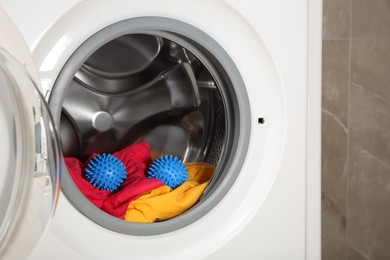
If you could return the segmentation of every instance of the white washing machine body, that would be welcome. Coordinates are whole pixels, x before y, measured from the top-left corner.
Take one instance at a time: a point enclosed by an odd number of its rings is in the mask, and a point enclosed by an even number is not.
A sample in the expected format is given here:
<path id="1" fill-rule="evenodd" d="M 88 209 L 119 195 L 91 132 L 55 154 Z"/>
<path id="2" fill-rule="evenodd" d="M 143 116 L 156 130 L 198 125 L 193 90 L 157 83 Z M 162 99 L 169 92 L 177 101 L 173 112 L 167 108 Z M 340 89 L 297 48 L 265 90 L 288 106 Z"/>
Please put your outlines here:
<path id="1" fill-rule="evenodd" d="M 321 99 L 320 76 L 322 2 L 318 0 L 239 1 L 235 0 L 207 1 L 152 0 L 138 1 L 69 1 L 65 3 L 17 1 L 0 0 L 0 4 L 14 21 L 29 45 L 38 74 L 32 77 L 41 84 L 41 91 L 51 109 L 58 132 L 64 90 L 79 68 L 92 53 L 109 41 L 127 34 L 154 34 L 187 47 L 201 60 L 205 52 L 222 66 L 231 83 L 230 91 L 235 92 L 231 120 L 235 120 L 233 124 L 238 130 L 230 147 L 232 152 L 227 165 L 223 170 L 227 177 L 217 182 L 215 190 L 199 207 L 177 221 L 128 227 L 124 221 L 112 222 L 105 214 L 95 219 L 91 218 L 88 202 L 79 207 L 66 188 L 60 193 L 56 211 L 47 231 L 28 259 L 239 259 L 320 259 L 320 121 Z M 64 169 L 63 184 L 71 185 Z"/>

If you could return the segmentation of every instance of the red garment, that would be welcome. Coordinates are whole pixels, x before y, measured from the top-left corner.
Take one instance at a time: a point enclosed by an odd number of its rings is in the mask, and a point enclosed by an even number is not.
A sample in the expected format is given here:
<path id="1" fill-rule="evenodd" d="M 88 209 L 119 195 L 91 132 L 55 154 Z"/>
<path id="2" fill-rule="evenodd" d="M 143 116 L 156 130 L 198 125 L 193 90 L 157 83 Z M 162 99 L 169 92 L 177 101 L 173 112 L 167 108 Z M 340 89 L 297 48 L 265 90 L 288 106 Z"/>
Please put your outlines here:
<path id="1" fill-rule="evenodd" d="M 74 182 L 79 189 L 92 203 L 106 212 L 116 217 L 123 219 L 129 204 L 141 195 L 163 185 L 163 184 L 160 180 L 147 178 L 145 174 L 151 162 L 151 151 L 148 143 L 144 142 L 134 144 L 112 154 L 123 162 L 126 167 L 127 173 L 127 177 L 119 189 L 112 193 L 106 190 L 100 190 L 88 182 L 83 176 L 88 163 L 96 154 L 91 155 L 89 159 L 83 164 L 76 158 L 64 158 L 68 170 Z"/>

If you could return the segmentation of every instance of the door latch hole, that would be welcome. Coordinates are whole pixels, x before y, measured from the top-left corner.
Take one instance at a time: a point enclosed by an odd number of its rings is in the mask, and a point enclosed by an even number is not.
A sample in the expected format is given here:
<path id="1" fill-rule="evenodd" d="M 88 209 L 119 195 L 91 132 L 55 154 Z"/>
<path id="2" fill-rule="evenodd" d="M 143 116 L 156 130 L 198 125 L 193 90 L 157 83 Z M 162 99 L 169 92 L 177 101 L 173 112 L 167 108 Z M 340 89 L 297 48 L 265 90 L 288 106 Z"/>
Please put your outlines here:
<path id="1" fill-rule="evenodd" d="M 259 117 L 261 118 L 258 118 L 258 124 L 265 124 L 265 119 L 263 117 Z"/>

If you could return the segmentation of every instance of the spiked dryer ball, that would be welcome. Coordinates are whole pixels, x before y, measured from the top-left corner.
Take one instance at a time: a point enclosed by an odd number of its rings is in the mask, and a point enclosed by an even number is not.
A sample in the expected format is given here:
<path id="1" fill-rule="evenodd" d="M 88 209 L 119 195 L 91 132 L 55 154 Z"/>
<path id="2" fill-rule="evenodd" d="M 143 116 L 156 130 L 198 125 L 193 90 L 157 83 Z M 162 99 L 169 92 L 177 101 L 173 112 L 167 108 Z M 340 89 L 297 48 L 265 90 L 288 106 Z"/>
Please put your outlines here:
<path id="1" fill-rule="evenodd" d="M 188 173 L 182 161 L 178 157 L 174 157 L 166 155 L 159 158 L 152 163 L 148 171 L 148 177 L 158 179 L 162 181 L 164 185 L 168 186 L 173 189 L 179 186 L 183 183 L 188 180 Z"/>
<path id="2" fill-rule="evenodd" d="M 117 158 L 111 154 L 107 154 L 103 153 L 95 156 L 91 159 L 89 163 L 87 168 L 85 169 L 86 173 L 86 177 L 89 182 L 95 187 L 101 190 L 107 190 L 111 192 L 116 191 L 127 177 L 127 173 L 125 165 Z"/>

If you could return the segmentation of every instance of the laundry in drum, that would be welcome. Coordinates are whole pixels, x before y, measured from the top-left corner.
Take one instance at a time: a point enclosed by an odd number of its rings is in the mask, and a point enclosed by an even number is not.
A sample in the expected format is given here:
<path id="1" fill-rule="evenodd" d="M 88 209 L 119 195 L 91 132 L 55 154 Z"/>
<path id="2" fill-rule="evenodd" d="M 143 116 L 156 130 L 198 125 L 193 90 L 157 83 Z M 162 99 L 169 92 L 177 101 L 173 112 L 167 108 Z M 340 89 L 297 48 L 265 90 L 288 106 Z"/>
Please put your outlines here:
<path id="1" fill-rule="evenodd" d="M 68 157 L 64 158 L 68 171 L 76 186 L 86 198 L 98 208 L 115 217 L 129 221 L 147 223 L 169 219 L 181 214 L 196 204 L 206 188 L 215 169 L 213 165 L 205 163 L 184 163 L 177 157 L 169 155 L 163 156 L 152 162 L 152 153 L 148 142 L 140 142 L 128 146 L 111 154 L 106 153 L 100 154 L 93 154 L 83 163 L 78 158 Z"/>
<path id="2" fill-rule="evenodd" d="M 195 205 L 203 194 L 211 178 L 215 171 L 215 166 L 208 163 L 198 162 L 184 164 L 188 172 L 188 180 L 178 187 L 173 190 L 168 186 L 162 186 L 144 194 L 129 204 L 127 211 L 125 215 L 125 220 L 133 222 L 144 223 L 150 223 L 167 220 L 175 217 L 183 213 Z"/>

